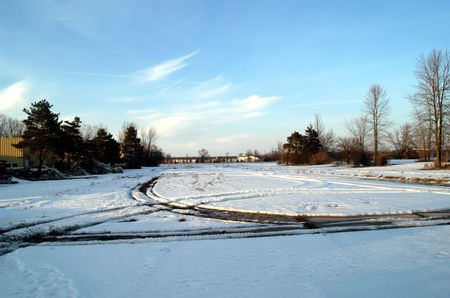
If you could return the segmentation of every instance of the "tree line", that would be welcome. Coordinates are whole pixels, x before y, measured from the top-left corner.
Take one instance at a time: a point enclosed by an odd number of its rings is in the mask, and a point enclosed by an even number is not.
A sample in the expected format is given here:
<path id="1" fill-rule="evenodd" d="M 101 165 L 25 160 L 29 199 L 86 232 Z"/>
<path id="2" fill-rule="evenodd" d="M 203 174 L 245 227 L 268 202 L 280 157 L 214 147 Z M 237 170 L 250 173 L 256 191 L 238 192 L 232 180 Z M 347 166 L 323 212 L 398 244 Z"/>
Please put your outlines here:
<path id="1" fill-rule="evenodd" d="M 434 49 L 426 56 L 422 55 L 418 58 L 415 71 L 417 82 L 414 93 L 408 96 L 414 110 L 414 121 L 410 123 L 405 123 L 393 129 L 393 124 L 390 118 L 390 100 L 385 89 L 377 84 L 370 86 L 363 103 L 363 114 L 344 123 L 348 136 L 336 138 L 332 130 L 326 131 L 320 115 L 316 113 L 314 121 L 307 128 L 304 136 L 295 131 L 287 138 L 287 142 L 278 146 L 279 162 L 287 164 L 318 164 L 328 162 L 332 159 L 356 165 L 385 165 L 388 157 L 403 158 L 417 158 L 428 161 L 434 159 L 434 168 L 442 168 L 444 161 L 448 160 L 446 147 L 450 142 L 450 115 L 449 111 L 450 103 L 450 57 L 448 51 Z"/>
<path id="2" fill-rule="evenodd" d="M 80 167 L 89 172 L 94 172 L 93 167 L 99 163 L 110 165 L 119 165 L 125 168 L 139 168 L 143 166 L 158 166 L 164 159 L 162 150 L 154 144 L 157 138 L 156 131 L 152 128 L 142 131 L 139 139 L 137 126 L 133 123 L 124 123 L 120 136 L 120 142 L 116 141 L 106 127 L 85 125 L 82 129 L 82 123 L 79 117 L 75 117 L 72 121 L 59 121 L 59 114 L 52 112 L 52 105 L 44 99 L 33 103 L 29 109 L 24 108 L 23 111 L 28 117 L 21 122 L 0 114 L 0 130 L 2 137 L 14 137 L 19 136 L 23 139 L 15 147 L 20 148 L 28 148 L 31 157 L 37 161 L 36 177 L 40 177 L 45 160 L 53 160 L 56 168 L 69 173 L 76 167 Z"/>
<path id="3" fill-rule="evenodd" d="M 414 120 L 394 128 L 390 116 L 390 100 L 385 89 L 379 83 L 370 86 L 364 99 L 361 115 L 345 122 L 346 136 L 337 138 L 333 130 L 326 130 L 320 114 L 315 114 L 314 119 L 306 129 L 304 134 L 294 131 L 287 139 L 285 143 L 278 143 L 277 147 L 268 153 L 262 154 L 257 150 L 249 150 L 244 154 L 258 156 L 264 161 L 276 161 L 286 164 L 320 164 L 334 160 L 356 165 L 384 165 L 388 157 L 399 158 L 416 158 L 428 161 L 434 159 L 435 168 L 442 168 L 444 160 L 448 160 L 446 147 L 450 142 L 450 115 L 449 111 L 450 87 L 450 57 L 448 51 L 434 49 L 427 56 L 423 55 L 418 58 L 415 71 L 417 82 L 414 93 L 408 96 L 414 111 Z M 71 121 L 59 121 L 59 114 L 51 113 L 51 106 L 45 99 L 32 104 L 31 108 L 22 110 L 29 116 L 23 122 L 0 114 L 0 137 L 22 136 L 23 140 L 18 147 L 29 147 L 38 161 L 41 169 L 44 160 L 50 155 L 62 161 L 65 167 L 70 169 L 73 164 L 88 163 L 94 160 L 109 164 L 122 164 L 126 167 L 132 168 L 150 165 L 157 165 L 164 160 L 162 150 L 155 145 L 156 133 L 154 129 L 141 132 L 141 138 L 135 123 L 125 123 L 119 136 L 119 141 L 115 140 L 105 127 L 99 126 L 83 125 L 77 116 Z M 205 148 L 199 151 L 200 158 L 208 154 Z"/>

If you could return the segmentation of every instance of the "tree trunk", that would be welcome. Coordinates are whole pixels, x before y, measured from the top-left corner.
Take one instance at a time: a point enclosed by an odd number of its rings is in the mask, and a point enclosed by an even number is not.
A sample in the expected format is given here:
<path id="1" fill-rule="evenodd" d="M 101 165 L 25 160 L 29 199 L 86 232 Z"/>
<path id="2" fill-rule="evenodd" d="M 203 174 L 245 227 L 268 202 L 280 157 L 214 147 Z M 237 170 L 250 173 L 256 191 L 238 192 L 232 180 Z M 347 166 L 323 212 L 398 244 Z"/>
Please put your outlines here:
<path id="1" fill-rule="evenodd" d="M 378 132 L 376 129 L 374 132 L 374 162 L 375 166 L 379 166 L 380 165 L 378 153 Z"/>
<path id="2" fill-rule="evenodd" d="M 43 164 L 45 158 L 44 149 L 39 149 L 39 158 L 38 156 L 39 162 L 38 169 L 36 174 L 36 178 L 39 178 L 41 175 Z"/>
<path id="3" fill-rule="evenodd" d="M 438 169 L 442 168 L 441 167 L 441 137 L 442 125 L 439 125 L 438 120 L 436 120 L 435 123 L 435 142 L 436 140 L 435 149 L 436 154 L 435 163 L 435 167 Z"/>

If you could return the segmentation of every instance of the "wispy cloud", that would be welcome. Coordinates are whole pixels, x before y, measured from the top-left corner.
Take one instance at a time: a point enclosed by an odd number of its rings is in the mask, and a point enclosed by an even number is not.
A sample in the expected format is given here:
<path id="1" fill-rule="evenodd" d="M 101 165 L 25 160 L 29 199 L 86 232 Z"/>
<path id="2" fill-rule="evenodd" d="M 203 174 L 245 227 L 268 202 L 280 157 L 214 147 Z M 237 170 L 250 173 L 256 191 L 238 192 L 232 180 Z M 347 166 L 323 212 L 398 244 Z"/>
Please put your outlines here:
<path id="1" fill-rule="evenodd" d="M 44 1 L 38 4 L 35 9 L 47 19 L 52 26 L 60 26 L 71 32 L 88 39 L 93 40 L 98 40 L 101 36 L 98 31 L 97 26 L 98 20 L 87 11 L 93 7 L 81 5 L 78 3 L 67 1 L 54 1 L 46 2 Z"/>
<path id="2" fill-rule="evenodd" d="M 183 82 L 186 78 L 183 78 L 179 80 L 174 82 L 169 85 L 165 87 L 160 91 L 158 95 L 160 95 L 160 96 L 165 94 L 166 93 L 171 89 Z"/>
<path id="3" fill-rule="evenodd" d="M 24 97 L 27 90 L 25 81 L 20 81 L 9 86 L 1 91 L 0 92 L 0 111 L 4 112 L 15 108 L 23 106 L 25 102 L 25 98 Z"/>
<path id="4" fill-rule="evenodd" d="M 231 86 L 232 85 L 228 83 L 226 84 L 215 87 L 205 86 L 200 86 L 191 90 L 191 94 L 190 96 L 192 99 L 199 100 L 210 98 L 217 96 L 223 93 L 228 90 Z"/>
<path id="5" fill-rule="evenodd" d="M 244 118 L 252 118 L 264 115 L 264 109 L 281 98 L 274 96 L 268 96 L 252 95 L 243 99 L 236 99 L 226 102 L 221 103 L 214 108 L 209 111 L 210 114 L 215 115 L 214 119 L 211 121 L 217 125 L 218 125 L 240 121 Z"/>
<path id="6" fill-rule="evenodd" d="M 174 59 L 163 62 L 157 65 L 137 72 L 136 74 L 139 78 L 139 82 L 146 83 L 163 79 L 167 77 L 171 74 L 186 67 L 188 64 L 186 61 L 190 58 L 198 54 L 198 51 L 195 51 L 184 56 Z"/>
<path id="7" fill-rule="evenodd" d="M 91 116 L 98 114 L 99 111 L 97 110 L 93 110 L 95 111 L 92 111 L 77 115 L 67 115 L 60 117 L 60 120 L 67 121 L 71 121 L 77 116 L 81 118 L 79 119 L 83 122 L 85 118 L 89 118 Z"/>
<path id="8" fill-rule="evenodd" d="M 187 130 L 191 129 L 194 124 L 200 122 L 204 119 L 204 116 L 198 113 L 193 113 L 180 112 L 176 113 L 166 114 L 159 118 L 154 120 L 152 125 L 156 128 L 159 134 L 164 137 L 172 137 L 178 134 L 184 133 Z"/>
<path id="9" fill-rule="evenodd" d="M 144 126 L 154 126 L 162 137 L 172 137 L 188 133 L 192 134 L 207 130 L 212 126 L 218 126 L 231 123 L 237 123 L 249 118 L 259 117 L 265 114 L 264 109 L 280 98 L 273 96 L 266 97 L 258 95 L 253 95 L 243 99 L 236 99 L 224 102 L 212 101 L 205 104 L 179 106 L 174 108 L 172 112 L 159 112 L 154 110 L 142 111 L 144 110 L 130 111 L 126 113 L 136 120 L 144 122 Z"/>
<path id="10" fill-rule="evenodd" d="M 213 98 L 225 93 L 227 91 L 232 87 L 231 83 L 225 81 L 223 77 L 220 75 L 212 79 L 202 82 L 192 87 L 185 90 L 182 94 L 183 97 L 190 100 L 203 100 Z"/>
<path id="11" fill-rule="evenodd" d="M 318 106 L 323 106 L 336 105 L 349 104 L 356 103 L 360 103 L 363 101 L 361 100 L 345 100 L 325 101 L 314 101 L 313 99 L 313 101 L 291 105 L 280 107 L 283 108 L 292 108 L 299 107 Z"/>
<path id="12" fill-rule="evenodd" d="M 275 96 L 265 97 L 258 95 L 253 95 L 241 100 L 235 100 L 230 103 L 243 112 L 251 112 L 264 108 L 269 105 L 275 101 L 279 99 L 279 98 Z"/>
<path id="13" fill-rule="evenodd" d="M 157 110 L 153 109 L 145 109 L 141 110 L 130 110 L 126 111 L 126 114 L 133 115 L 138 115 L 153 114 L 157 112 Z"/>
<path id="14" fill-rule="evenodd" d="M 243 140 L 248 139 L 248 137 L 253 136 L 250 134 L 235 134 L 237 135 L 233 135 L 217 139 L 215 142 L 217 143 L 224 144 L 234 143 Z"/>
<path id="15" fill-rule="evenodd" d="M 126 96 L 124 97 L 112 98 L 105 100 L 109 102 L 124 103 L 130 103 L 134 102 L 139 98 L 135 97 Z"/>

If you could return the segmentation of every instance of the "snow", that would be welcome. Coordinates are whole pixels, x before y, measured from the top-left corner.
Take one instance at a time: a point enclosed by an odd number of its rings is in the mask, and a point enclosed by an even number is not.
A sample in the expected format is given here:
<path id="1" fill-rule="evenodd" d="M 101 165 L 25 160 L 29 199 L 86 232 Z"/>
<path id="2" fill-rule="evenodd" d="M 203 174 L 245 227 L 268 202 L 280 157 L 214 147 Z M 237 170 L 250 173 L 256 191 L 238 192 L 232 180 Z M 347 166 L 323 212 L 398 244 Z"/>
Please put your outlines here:
<path id="1" fill-rule="evenodd" d="M 299 297 L 446 297 L 450 289 L 448 282 L 450 274 L 450 227 L 436 227 L 339 234 L 247 239 L 130 243 L 74 246 L 38 246 L 25 248 L 1 257 L 0 278 L 3 296 L 82 297 L 237 297 Z"/>
<path id="2" fill-rule="evenodd" d="M 279 168 L 275 171 L 270 167 L 261 166 L 257 168 L 235 168 L 231 172 L 229 166 L 225 171 L 211 172 L 211 168 L 199 168 L 194 171 L 190 169 L 184 170 L 168 170 L 158 182 L 153 191 L 163 202 L 175 202 L 192 206 L 200 205 L 204 208 L 209 207 L 239 210 L 308 215 L 330 215 L 343 214 L 348 215 L 389 214 L 402 212 L 407 213 L 423 211 L 450 209 L 450 191 L 445 188 L 405 184 L 386 181 L 355 179 L 356 175 L 362 176 L 361 170 L 353 169 L 339 169 L 328 167 Z M 393 167 L 390 171 L 385 168 L 371 168 L 371 173 L 392 173 L 403 174 Z M 351 170 L 354 176 L 341 175 Z M 405 170 L 415 169 L 408 165 L 401 168 Z M 415 171 L 407 174 L 412 176 Z M 435 175 L 442 173 L 434 171 Z"/>
<path id="3" fill-rule="evenodd" d="M 200 217 L 188 210 L 172 210 L 166 205 L 148 205 L 132 198 L 131 192 L 138 185 L 161 175 L 150 196 L 162 202 L 174 202 L 183 206 L 213 209 L 272 213 L 334 216 L 409 213 L 430 210 L 450 210 L 450 190 L 445 186 L 398 182 L 393 180 L 439 179 L 449 181 L 450 172 L 423 170 L 424 163 L 399 162 L 387 167 L 355 168 L 331 166 L 288 167 L 269 164 L 178 165 L 126 171 L 122 174 L 111 174 L 71 180 L 29 182 L 21 180 L 16 185 L 0 185 L 0 250 L 0 285 L 2 297 L 180 297 L 228 297 L 232 296 L 269 297 L 277 296 L 298 297 L 387 297 L 409 296 L 414 297 L 448 297 L 450 293 L 450 228 L 447 221 L 411 221 L 411 228 L 349 232 L 337 229 L 303 230 L 301 224 L 281 225 L 265 223 L 229 221 Z M 58 240 L 32 245 L 21 242 L 28 237 L 53 234 L 64 235 Z M 98 235 L 94 240 L 82 238 Z"/>

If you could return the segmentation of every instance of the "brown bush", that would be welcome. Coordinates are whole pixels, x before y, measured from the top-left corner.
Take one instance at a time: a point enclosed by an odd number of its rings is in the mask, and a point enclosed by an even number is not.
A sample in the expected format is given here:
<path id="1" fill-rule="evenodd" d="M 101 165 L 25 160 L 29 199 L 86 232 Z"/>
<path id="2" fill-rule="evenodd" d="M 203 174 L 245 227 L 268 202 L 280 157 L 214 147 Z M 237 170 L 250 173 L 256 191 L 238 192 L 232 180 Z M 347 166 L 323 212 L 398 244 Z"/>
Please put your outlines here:
<path id="1" fill-rule="evenodd" d="M 325 164 L 330 162 L 330 158 L 327 152 L 321 151 L 317 153 L 312 155 L 310 160 L 310 164 L 315 165 Z"/>

